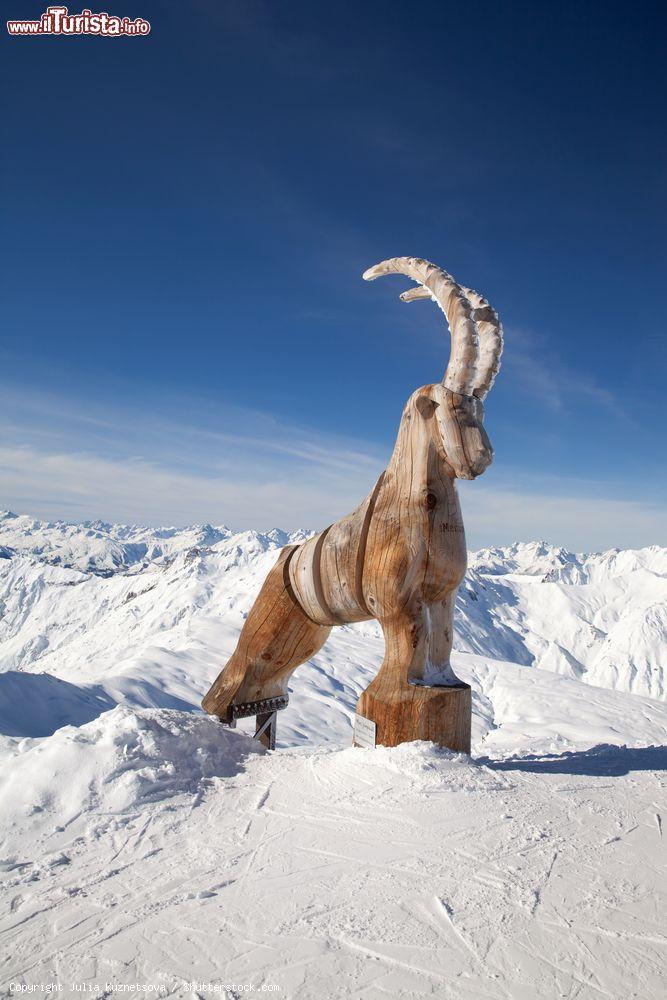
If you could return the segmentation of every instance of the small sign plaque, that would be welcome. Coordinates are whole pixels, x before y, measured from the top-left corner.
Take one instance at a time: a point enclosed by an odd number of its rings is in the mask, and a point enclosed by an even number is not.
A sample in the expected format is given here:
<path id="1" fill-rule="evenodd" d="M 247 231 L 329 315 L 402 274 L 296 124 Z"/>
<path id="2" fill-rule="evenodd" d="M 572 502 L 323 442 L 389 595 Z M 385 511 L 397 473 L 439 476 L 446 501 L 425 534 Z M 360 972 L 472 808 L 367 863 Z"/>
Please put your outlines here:
<path id="1" fill-rule="evenodd" d="M 372 721 L 355 713 L 354 722 L 353 745 L 361 747 L 376 747 L 376 724 Z"/>

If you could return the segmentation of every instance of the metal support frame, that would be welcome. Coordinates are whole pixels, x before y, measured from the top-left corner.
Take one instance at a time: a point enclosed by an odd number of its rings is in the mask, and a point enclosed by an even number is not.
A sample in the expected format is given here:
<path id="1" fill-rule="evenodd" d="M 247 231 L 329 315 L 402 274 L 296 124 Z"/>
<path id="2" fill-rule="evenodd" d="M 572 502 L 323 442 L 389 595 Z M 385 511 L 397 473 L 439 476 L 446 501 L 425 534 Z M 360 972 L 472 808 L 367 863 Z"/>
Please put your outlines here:
<path id="1" fill-rule="evenodd" d="M 277 711 L 259 714 L 256 717 L 256 731 L 253 738 L 257 739 L 269 749 L 275 749 L 277 728 Z"/>
<path id="2" fill-rule="evenodd" d="M 277 712 L 287 707 L 289 699 L 288 695 L 237 704 L 233 704 L 228 707 L 225 723 L 235 729 L 237 719 L 253 716 L 256 718 L 256 730 L 253 736 L 269 749 L 275 750 L 277 729 Z"/>

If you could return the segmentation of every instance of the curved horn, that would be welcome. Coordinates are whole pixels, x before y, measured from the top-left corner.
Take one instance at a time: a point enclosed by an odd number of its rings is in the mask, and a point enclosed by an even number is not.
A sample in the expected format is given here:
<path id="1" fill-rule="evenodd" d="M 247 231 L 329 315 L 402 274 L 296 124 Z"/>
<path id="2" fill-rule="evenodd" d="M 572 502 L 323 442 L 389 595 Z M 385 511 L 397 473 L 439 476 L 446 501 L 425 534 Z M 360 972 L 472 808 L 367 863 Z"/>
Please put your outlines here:
<path id="1" fill-rule="evenodd" d="M 471 396 L 475 381 L 479 342 L 471 304 L 461 288 L 449 274 L 435 265 L 420 258 L 398 257 L 381 262 L 363 273 L 364 280 L 373 280 L 383 275 L 397 273 L 406 275 L 424 287 L 446 316 L 451 334 L 451 355 L 442 383 L 452 391 Z M 414 299 L 416 289 L 402 295 Z"/>
<path id="2" fill-rule="evenodd" d="M 480 344 L 478 365 L 473 394 L 478 398 L 483 400 L 491 388 L 500 367 L 500 360 L 503 348 L 503 328 L 497 313 L 485 298 L 473 289 L 463 288 L 464 293 L 473 306 L 473 317 L 478 329 Z"/>
<path id="3" fill-rule="evenodd" d="M 399 297 L 402 301 L 407 303 L 413 301 L 427 298 L 432 300 L 432 293 L 425 287 L 421 285 L 418 285 L 401 293 Z"/>

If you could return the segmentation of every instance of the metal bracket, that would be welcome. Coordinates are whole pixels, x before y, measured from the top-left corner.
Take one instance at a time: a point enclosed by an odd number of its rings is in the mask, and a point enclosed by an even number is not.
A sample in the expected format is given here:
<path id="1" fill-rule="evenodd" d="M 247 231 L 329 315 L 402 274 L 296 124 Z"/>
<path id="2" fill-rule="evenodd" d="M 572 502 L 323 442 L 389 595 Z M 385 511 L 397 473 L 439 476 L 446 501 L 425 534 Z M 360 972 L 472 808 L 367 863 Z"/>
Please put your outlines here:
<path id="1" fill-rule="evenodd" d="M 228 705 L 226 722 L 237 719 L 277 711 L 287 707 L 289 700 L 289 696 L 285 695 L 276 697 L 249 702 Z"/>
<path id="2" fill-rule="evenodd" d="M 257 739 L 269 749 L 275 750 L 277 726 L 277 712 L 256 715 L 256 731 L 253 738 Z"/>
<path id="3" fill-rule="evenodd" d="M 249 702 L 229 705 L 225 722 L 232 728 L 236 726 L 236 719 L 256 716 L 256 730 L 253 736 L 269 749 L 275 749 L 277 726 L 277 712 L 287 707 L 289 699 L 288 695 Z"/>

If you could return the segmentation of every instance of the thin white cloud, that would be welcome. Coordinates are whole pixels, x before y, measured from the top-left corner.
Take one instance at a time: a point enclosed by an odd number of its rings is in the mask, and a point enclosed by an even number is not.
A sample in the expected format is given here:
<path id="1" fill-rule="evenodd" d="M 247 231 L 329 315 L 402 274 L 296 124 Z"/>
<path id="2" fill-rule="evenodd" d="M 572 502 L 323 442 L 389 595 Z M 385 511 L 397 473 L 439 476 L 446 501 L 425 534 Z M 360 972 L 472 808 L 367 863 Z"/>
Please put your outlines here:
<path id="1" fill-rule="evenodd" d="M 303 428 L 258 411 L 215 406 L 185 398 L 157 401 L 146 398 L 138 405 L 102 402 L 84 406 L 59 396 L 30 393 L 11 388 L 0 395 L 0 418 L 5 417 L 0 438 L 0 506 L 50 519 L 59 517 L 74 520 L 97 518 L 153 524 L 226 523 L 235 528 L 321 528 L 354 508 L 368 494 L 389 456 L 389 448 Z M 659 504 L 624 498 L 618 483 L 589 483 L 557 477 L 529 477 L 518 473 L 514 480 L 460 484 L 468 542 L 473 547 L 542 538 L 577 551 L 667 543 L 667 509 Z"/>
<path id="2" fill-rule="evenodd" d="M 514 378 L 521 386 L 524 392 L 537 399 L 553 412 L 571 411 L 585 399 L 602 407 L 619 417 L 626 417 L 621 405 L 613 393 L 597 382 L 594 376 L 573 369 L 562 362 L 539 336 L 514 327 L 505 336 L 504 377 Z"/>
<path id="3" fill-rule="evenodd" d="M 316 527 L 331 521 L 353 507 L 370 491 L 387 457 L 369 443 L 299 427 L 259 411 L 226 406 L 211 407 L 204 401 L 180 397 L 144 400 L 141 405 L 102 402 L 81 406 L 56 394 L 25 392 L 10 387 L 0 394 L 0 464 L 3 470 L 0 505 L 44 517 L 95 518 L 138 521 L 155 524 L 212 521 L 238 527 Z"/>
<path id="4" fill-rule="evenodd" d="M 462 503 L 467 536 L 471 548 L 542 539 L 576 552 L 605 550 L 611 548 L 636 548 L 656 544 L 667 545 L 667 506 L 633 499 L 618 499 L 614 496 L 587 495 L 570 492 L 572 486 L 565 482 L 559 483 L 555 478 L 549 492 L 538 492 L 527 488 L 507 489 L 486 487 L 481 480 L 472 484 L 462 484 Z"/>
<path id="5" fill-rule="evenodd" d="M 298 482 L 264 476 L 260 464 L 255 470 L 244 468 L 235 479 L 182 472 L 139 459 L 121 461 L 102 458 L 88 454 L 41 453 L 29 448 L 9 449 L 0 447 L 0 462 L 3 467 L 3 497 L 8 499 L 7 507 L 43 518 L 98 519 L 159 525 L 210 521 L 229 524 L 235 528 L 286 526 L 322 526 L 344 512 L 341 508 L 354 507 L 371 483 L 365 483 L 359 496 L 351 482 L 335 493 L 331 484 L 316 477 L 301 477 Z"/>

